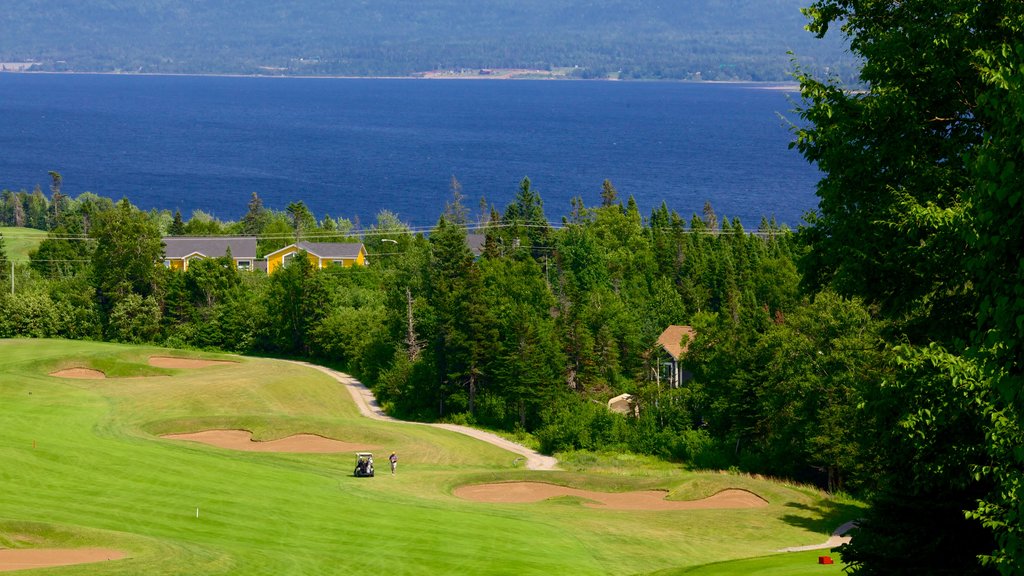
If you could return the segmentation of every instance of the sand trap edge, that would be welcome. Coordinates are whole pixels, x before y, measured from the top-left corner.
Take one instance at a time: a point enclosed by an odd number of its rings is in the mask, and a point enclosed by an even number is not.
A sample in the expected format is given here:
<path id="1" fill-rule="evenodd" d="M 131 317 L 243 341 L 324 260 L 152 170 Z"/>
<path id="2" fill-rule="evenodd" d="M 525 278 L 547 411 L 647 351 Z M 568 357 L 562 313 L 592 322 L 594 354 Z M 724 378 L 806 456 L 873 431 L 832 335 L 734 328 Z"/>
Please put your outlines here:
<path id="1" fill-rule="evenodd" d="M 71 549 L 40 549 L 0 549 L 0 572 L 76 565 L 118 560 L 126 558 L 128 554 L 119 550 L 95 548 Z"/>
<path id="2" fill-rule="evenodd" d="M 49 375 L 53 377 L 75 379 L 106 379 L 107 375 L 103 372 L 98 370 L 80 367 L 74 367 L 51 372 Z"/>
<path id="3" fill-rule="evenodd" d="M 647 490 L 619 493 L 591 491 L 543 482 L 504 482 L 466 485 L 458 487 L 452 492 L 454 496 L 469 501 L 496 504 L 518 504 L 539 503 L 550 499 L 568 496 L 581 498 L 587 501 L 583 505 L 590 508 L 613 510 L 648 511 L 668 511 L 714 509 L 742 509 L 763 507 L 769 504 L 765 499 L 746 489 L 726 489 L 703 499 L 686 501 L 667 500 L 668 490 Z"/>
<path id="4" fill-rule="evenodd" d="M 148 364 L 153 367 L 175 369 L 197 369 L 214 366 L 239 364 L 238 362 L 221 360 L 210 360 L 191 358 L 167 356 L 152 356 L 148 358 Z"/>
<path id="5" fill-rule="evenodd" d="M 189 433 L 160 435 L 162 439 L 196 442 L 223 449 L 250 452 L 329 454 L 348 453 L 377 450 L 376 446 L 341 441 L 314 434 L 297 434 L 278 439 L 266 441 L 252 441 L 252 432 L 245 430 L 215 429 Z"/>

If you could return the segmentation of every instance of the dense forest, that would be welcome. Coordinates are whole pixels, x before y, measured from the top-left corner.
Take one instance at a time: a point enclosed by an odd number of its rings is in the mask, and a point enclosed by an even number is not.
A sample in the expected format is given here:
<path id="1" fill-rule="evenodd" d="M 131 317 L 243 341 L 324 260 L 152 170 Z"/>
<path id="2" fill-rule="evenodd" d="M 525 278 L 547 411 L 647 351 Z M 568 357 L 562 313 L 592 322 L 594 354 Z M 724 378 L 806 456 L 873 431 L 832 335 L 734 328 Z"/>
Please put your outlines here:
<path id="1" fill-rule="evenodd" d="M 838 42 L 817 42 L 806 32 L 801 0 L 718 0 L 699 3 L 607 0 L 480 0 L 467 9 L 465 3 L 452 0 L 361 2 L 310 1 L 269 6 L 264 2 L 170 2 L 159 0 L 23 0 L 0 16 L 6 33 L 0 38 L 0 62 L 36 62 L 35 71 L 114 71 L 140 73 L 218 73 L 308 75 L 403 76 L 431 70 L 505 68 L 549 70 L 558 67 L 573 77 L 659 78 L 719 80 L 789 80 L 793 68 L 787 52 L 792 51 L 804 67 L 855 75 L 855 61 Z"/>
<path id="2" fill-rule="evenodd" d="M 595 192 L 596 207 L 577 199 L 558 225 L 550 224 L 541 199 L 526 179 L 512 204 L 471 216 L 454 181 L 451 203 L 430 233 L 414 232 L 386 211 L 368 228 L 356 231 L 346 219 L 317 218 L 299 201 L 280 212 L 265 209 L 254 194 L 248 212 L 235 222 L 220 222 L 200 212 L 187 219 L 164 211 L 145 212 L 89 193 L 71 199 L 59 192 L 60 178 L 55 172 L 51 193 L 4 191 L 0 197 L 0 225 L 33 226 L 49 231 L 28 262 L 15 264 L 14 293 L 0 296 L 0 336 L 46 336 L 163 343 L 172 346 L 315 358 L 347 369 L 369 383 L 390 412 L 404 418 L 450 420 L 534 435 L 544 451 L 615 449 L 654 454 L 704 467 L 740 468 L 855 490 L 870 479 L 848 434 L 860 393 L 860 374 L 883 370 L 878 354 L 878 327 L 864 306 L 825 291 L 812 297 L 800 293 L 796 259 L 802 250 L 794 233 L 763 220 L 753 233 L 708 206 L 688 219 L 663 206 L 645 217 L 608 182 Z M 174 235 L 256 235 L 263 254 L 299 239 L 322 241 L 362 240 L 369 251 L 369 267 L 317 270 L 300 258 L 273 274 L 241 272 L 217 260 L 193 262 L 185 272 L 163 269 L 161 236 Z M 657 338 L 669 325 L 695 326 L 688 367 L 695 377 L 673 390 L 658 379 Z M 606 400 L 625 391 L 634 395 L 638 410 L 636 419 L 608 411 Z M 484 236 L 476 253 L 467 241 L 469 232 Z M 0 264 L 6 287 L 11 265 Z"/>

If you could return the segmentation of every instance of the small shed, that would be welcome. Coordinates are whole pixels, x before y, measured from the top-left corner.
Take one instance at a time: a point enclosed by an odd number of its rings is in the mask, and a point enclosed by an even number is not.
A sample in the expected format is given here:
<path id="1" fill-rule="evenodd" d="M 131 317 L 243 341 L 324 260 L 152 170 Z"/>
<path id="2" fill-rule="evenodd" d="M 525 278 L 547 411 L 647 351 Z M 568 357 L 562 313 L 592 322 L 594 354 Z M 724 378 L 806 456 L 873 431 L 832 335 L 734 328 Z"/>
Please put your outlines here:
<path id="1" fill-rule="evenodd" d="M 607 404 L 610 411 L 629 416 L 639 417 L 639 408 L 633 395 L 625 393 L 610 399 Z"/>

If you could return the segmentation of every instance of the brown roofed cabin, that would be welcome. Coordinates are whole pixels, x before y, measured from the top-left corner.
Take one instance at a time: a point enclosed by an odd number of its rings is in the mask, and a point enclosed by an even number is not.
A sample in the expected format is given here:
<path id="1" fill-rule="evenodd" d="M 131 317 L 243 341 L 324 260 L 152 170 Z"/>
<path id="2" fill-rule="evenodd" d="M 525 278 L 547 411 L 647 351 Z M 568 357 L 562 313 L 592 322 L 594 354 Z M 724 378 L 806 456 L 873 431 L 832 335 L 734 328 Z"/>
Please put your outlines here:
<path id="1" fill-rule="evenodd" d="M 658 344 L 661 351 L 658 358 L 658 364 L 654 371 L 654 377 L 659 383 L 663 381 L 667 383 L 670 388 L 677 388 L 692 377 L 692 374 L 681 368 L 681 361 L 696 337 L 696 331 L 690 326 L 684 326 L 672 325 L 665 329 L 658 339 Z"/>
<path id="2" fill-rule="evenodd" d="M 165 247 L 163 264 L 173 270 L 187 270 L 190 262 L 197 259 L 218 258 L 230 254 L 237 268 L 241 270 L 252 270 L 256 259 L 257 247 L 257 239 L 253 237 L 198 237 L 175 236 L 162 238 Z"/>

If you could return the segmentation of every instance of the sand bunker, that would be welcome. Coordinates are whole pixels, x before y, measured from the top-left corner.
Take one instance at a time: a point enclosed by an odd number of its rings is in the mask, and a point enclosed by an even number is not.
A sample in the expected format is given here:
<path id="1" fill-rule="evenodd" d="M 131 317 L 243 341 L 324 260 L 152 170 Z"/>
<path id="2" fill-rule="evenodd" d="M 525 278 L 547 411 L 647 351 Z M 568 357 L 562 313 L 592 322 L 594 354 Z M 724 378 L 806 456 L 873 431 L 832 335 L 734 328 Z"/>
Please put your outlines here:
<path id="1" fill-rule="evenodd" d="M 69 368 L 50 373 L 50 376 L 63 378 L 82 379 L 105 379 L 106 375 L 102 371 L 85 368 Z"/>
<path id="2" fill-rule="evenodd" d="M 127 556 L 121 551 L 105 549 L 0 549 L 0 571 L 10 571 L 90 563 L 121 559 Z"/>
<path id="3" fill-rule="evenodd" d="M 348 443 L 310 434 L 299 434 L 272 441 L 252 441 L 252 432 L 241 430 L 211 430 L 196 433 L 165 435 L 161 437 L 167 439 L 194 441 L 222 448 L 243 451 L 267 452 L 314 453 L 338 453 L 372 449 L 374 447 L 363 444 Z"/>
<path id="4" fill-rule="evenodd" d="M 562 496 L 573 496 L 592 501 L 584 503 L 587 507 L 617 510 L 647 510 L 656 511 L 710 509 L 736 509 L 766 506 L 767 502 L 753 493 L 743 490 L 733 489 L 725 490 L 705 499 L 693 501 L 670 501 L 665 499 L 668 493 L 660 490 L 640 491 L 624 493 L 614 493 L 596 492 L 537 482 L 510 482 L 461 486 L 453 492 L 458 497 L 479 502 L 498 503 L 531 503 Z"/>
<path id="5" fill-rule="evenodd" d="M 219 365 L 237 364 L 235 362 L 227 361 L 207 360 L 176 357 L 170 357 L 154 356 L 147 359 L 150 366 L 161 368 L 182 369 L 195 369 Z"/>

